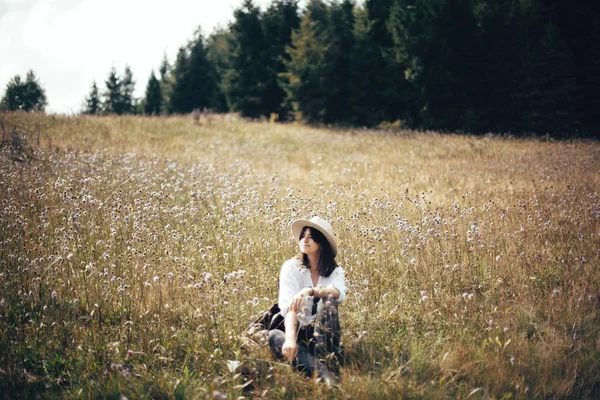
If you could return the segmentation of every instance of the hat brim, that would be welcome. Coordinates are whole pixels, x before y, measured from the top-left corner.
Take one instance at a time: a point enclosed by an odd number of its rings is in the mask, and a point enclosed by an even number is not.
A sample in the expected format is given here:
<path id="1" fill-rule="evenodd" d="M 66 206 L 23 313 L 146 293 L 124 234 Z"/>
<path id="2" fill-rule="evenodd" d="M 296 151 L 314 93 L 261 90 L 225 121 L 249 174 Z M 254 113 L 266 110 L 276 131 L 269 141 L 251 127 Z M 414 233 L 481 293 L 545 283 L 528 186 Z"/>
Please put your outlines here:
<path id="1" fill-rule="evenodd" d="M 308 227 L 313 228 L 319 231 L 326 239 L 331 246 L 334 258 L 337 254 L 337 246 L 335 238 L 326 230 L 321 226 L 312 221 L 304 219 L 299 219 L 292 222 L 291 226 L 292 234 L 295 240 L 298 241 L 304 227 Z"/>

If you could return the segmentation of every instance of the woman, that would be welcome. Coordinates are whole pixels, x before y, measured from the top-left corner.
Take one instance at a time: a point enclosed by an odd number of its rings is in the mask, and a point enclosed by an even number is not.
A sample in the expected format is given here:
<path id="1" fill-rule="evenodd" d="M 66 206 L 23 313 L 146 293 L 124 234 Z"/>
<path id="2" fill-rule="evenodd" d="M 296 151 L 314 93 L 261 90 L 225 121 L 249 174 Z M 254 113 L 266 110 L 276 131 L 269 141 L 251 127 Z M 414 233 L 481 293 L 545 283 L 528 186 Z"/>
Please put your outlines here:
<path id="1" fill-rule="evenodd" d="M 316 372 L 321 379 L 330 385 L 334 379 L 326 364 L 325 359 L 331 360 L 330 354 L 339 355 L 340 328 L 337 305 L 345 300 L 346 294 L 345 277 L 343 269 L 336 264 L 337 245 L 332 227 L 327 221 L 319 217 L 315 217 L 309 220 L 300 219 L 293 222 L 291 228 L 293 236 L 298 243 L 300 251 L 300 256 L 287 260 L 282 266 L 279 279 L 279 295 L 278 304 L 284 319 L 284 330 L 274 329 L 269 331 L 269 344 L 275 355 L 293 362 L 299 370 L 311 376 Z"/>

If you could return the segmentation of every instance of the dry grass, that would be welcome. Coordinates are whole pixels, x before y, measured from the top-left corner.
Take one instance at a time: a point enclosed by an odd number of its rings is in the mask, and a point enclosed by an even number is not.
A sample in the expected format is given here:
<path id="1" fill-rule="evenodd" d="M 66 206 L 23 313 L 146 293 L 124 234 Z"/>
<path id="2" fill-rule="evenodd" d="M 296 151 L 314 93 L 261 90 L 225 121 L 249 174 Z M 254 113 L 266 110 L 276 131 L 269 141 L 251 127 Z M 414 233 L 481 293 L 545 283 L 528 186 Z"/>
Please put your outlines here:
<path id="1" fill-rule="evenodd" d="M 595 142 L 565 142 L 365 130 L 342 131 L 244 121 L 231 116 L 150 118 L 134 117 L 67 117 L 24 114 L 0 114 L 1 149 L 0 154 L 0 390 L 5 396 L 95 398 L 204 398 L 208 397 L 323 398 L 593 398 L 600 395 L 599 285 L 600 227 L 600 145 Z M 287 367 L 274 362 L 268 374 L 254 383 L 254 392 L 244 391 L 242 377 L 228 372 L 226 360 L 271 359 L 267 350 L 241 351 L 239 334 L 256 313 L 268 307 L 277 296 L 277 275 L 282 262 L 296 253 L 287 224 L 294 219 L 317 214 L 331 221 L 340 239 L 339 261 L 347 272 L 349 295 L 341 310 L 347 359 L 340 388 L 329 389 L 292 373 Z"/>

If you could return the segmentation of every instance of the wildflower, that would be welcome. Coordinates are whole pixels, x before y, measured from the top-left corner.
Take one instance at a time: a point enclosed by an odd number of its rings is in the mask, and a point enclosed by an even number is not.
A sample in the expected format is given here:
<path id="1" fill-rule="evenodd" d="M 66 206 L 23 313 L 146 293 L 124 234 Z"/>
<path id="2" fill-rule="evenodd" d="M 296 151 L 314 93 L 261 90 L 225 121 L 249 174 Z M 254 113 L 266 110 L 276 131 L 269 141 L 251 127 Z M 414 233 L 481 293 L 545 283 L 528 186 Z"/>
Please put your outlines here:
<path id="1" fill-rule="evenodd" d="M 227 400 L 228 398 L 228 396 L 220 391 L 215 390 L 212 392 L 212 396 L 213 400 Z"/>
<path id="2" fill-rule="evenodd" d="M 159 281 L 159 277 L 158 276 L 154 276 L 153 279 L 153 280 L 155 283 Z"/>
<path id="3" fill-rule="evenodd" d="M 559 296 L 561 293 L 562 292 L 558 289 L 554 289 L 552 293 L 553 293 L 554 296 Z"/>
<path id="4" fill-rule="evenodd" d="M 51 295 L 52 299 L 55 299 L 57 296 L 57 292 L 55 291 L 53 291 Z"/>
<path id="5" fill-rule="evenodd" d="M 475 295 L 474 293 L 470 293 L 470 295 L 469 293 L 467 297 L 468 299 L 469 300 L 474 300 L 472 299 L 476 296 Z"/>

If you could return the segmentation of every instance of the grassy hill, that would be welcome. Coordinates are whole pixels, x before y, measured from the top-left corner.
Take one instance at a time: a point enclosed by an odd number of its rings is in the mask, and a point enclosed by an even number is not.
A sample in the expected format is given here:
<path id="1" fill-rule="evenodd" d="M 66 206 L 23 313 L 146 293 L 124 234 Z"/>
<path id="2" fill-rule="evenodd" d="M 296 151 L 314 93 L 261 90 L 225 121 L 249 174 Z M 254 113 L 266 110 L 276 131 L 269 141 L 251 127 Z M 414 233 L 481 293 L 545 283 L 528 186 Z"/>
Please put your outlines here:
<path id="1" fill-rule="evenodd" d="M 351 398 L 593 398 L 600 395 L 600 271 L 600 145 L 596 142 L 443 135 L 429 132 L 323 129 L 240 120 L 233 116 L 127 117 L 71 117 L 0 113 L 0 391 L 4 397 L 126 398 Z M 292 220 L 317 214 L 331 221 L 340 242 L 337 260 L 347 273 L 348 299 L 340 308 L 346 359 L 338 389 L 303 378 L 272 358 L 266 348 L 245 349 L 239 336 L 253 318 L 277 300 L 277 276 L 282 262 L 298 253 L 287 226 Z M 243 377 L 228 370 L 227 360 L 266 363 L 270 368 L 245 389 Z"/>

